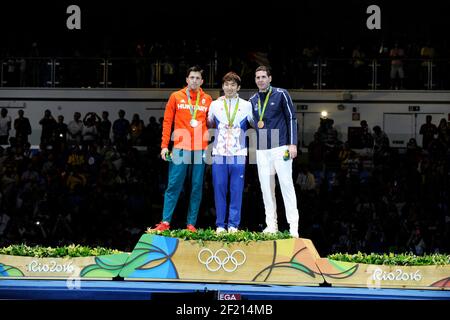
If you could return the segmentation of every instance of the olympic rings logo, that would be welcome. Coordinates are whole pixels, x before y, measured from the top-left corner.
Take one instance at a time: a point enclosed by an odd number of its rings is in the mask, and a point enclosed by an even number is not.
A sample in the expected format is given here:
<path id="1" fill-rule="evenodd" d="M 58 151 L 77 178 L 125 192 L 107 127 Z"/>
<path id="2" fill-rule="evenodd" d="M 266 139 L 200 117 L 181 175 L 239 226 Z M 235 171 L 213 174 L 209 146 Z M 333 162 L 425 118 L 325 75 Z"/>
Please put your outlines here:
<path id="1" fill-rule="evenodd" d="M 222 268 L 227 272 L 233 272 L 240 266 L 244 264 L 246 260 L 246 256 L 244 252 L 239 249 L 235 250 L 230 254 L 227 250 L 223 249 L 219 249 L 214 254 L 209 248 L 203 248 L 198 254 L 198 259 L 200 263 L 204 264 L 209 271 L 215 272 Z M 203 259 L 206 254 L 207 256 L 205 260 Z"/>

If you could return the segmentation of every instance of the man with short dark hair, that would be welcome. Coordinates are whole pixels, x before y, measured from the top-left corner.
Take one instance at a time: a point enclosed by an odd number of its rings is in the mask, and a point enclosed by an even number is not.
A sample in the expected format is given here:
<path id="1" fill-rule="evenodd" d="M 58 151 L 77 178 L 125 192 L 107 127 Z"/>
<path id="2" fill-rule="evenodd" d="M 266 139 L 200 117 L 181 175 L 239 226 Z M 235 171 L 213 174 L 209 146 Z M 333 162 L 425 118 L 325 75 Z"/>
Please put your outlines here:
<path id="1" fill-rule="evenodd" d="M 292 166 L 293 160 L 297 155 L 297 121 L 294 107 L 289 93 L 284 89 L 271 86 L 272 77 L 270 67 L 260 66 L 255 70 L 255 81 L 259 91 L 250 98 L 253 109 L 254 121 L 258 123 L 256 127 L 257 135 L 257 144 L 256 157 L 258 172 L 265 208 L 266 222 L 267 226 L 264 230 L 265 233 L 274 233 L 278 231 L 275 192 L 275 174 L 277 174 L 284 202 L 287 220 L 290 227 L 290 234 L 294 237 L 298 237 L 298 224 L 299 216 L 295 191 L 292 175 Z"/>
<path id="2" fill-rule="evenodd" d="M 216 132 L 212 154 L 213 156 L 212 171 L 216 212 L 216 219 L 217 233 L 223 232 L 227 229 L 230 233 L 238 231 L 241 217 L 241 209 L 244 184 L 245 168 L 247 152 L 247 148 L 245 142 L 245 132 L 252 121 L 252 108 L 249 102 L 239 97 L 238 92 L 240 89 L 241 79 L 235 72 L 229 72 L 222 78 L 222 87 L 225 95 L 212 102 L 210 108 L 208 115 L 208 126 L 216 128 Z M 228 220 L 225 220 L 228 212 Z M 229 193 L 229 204 L 227 199 Z"/>
<path id="3" fill-rule="evenodd" d="M 187 230 L 196 232 L 195 226 L 202 196 L 204 168 L 204 151 L 207 147 L 208 143 L 207 129 L 206 125 L 207 115 L 212 98 L 201 89 L 203 82 L 203 71 L 200 67 L 196 66 L 188 69 L 186 77 L 187 86 L 180 90 L 172 93 L 166 106 L 164 116 L 160 156 L 164 160 L 169 162 L 169 179 L 164 198 L 164 204 L 161 223 L 156 226 L 154 230 L 164 231 L 170 228 L 170 222 L 186 177 L 190 174 L 191 182 L 191 191 L 187 217 Z M 171 135 L 175 139 L 171 157 L 168 149 Z M 173 124 L 174 128 L 173 136 L 171 134 Z"/>

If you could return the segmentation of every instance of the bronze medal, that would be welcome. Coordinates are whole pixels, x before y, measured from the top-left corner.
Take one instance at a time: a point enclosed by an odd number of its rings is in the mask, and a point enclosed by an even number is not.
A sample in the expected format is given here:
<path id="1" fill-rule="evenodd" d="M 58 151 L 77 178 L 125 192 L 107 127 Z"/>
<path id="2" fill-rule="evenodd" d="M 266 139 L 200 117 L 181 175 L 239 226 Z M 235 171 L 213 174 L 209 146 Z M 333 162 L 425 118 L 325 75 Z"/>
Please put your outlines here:
<path id="1" fill-rule="evenodd" d="M 265 99 L 264 104 L 261 111 L 261 103 L 259 95 L 258 96 L 258 109 L 259 119 L 260 119 L 257 124 L 258 128 L 260 129 L 264 127 L 264 121 L 262 120 L 264 116 L 265 111 L 272 91 L 272 87 L 270 87 Z"/>

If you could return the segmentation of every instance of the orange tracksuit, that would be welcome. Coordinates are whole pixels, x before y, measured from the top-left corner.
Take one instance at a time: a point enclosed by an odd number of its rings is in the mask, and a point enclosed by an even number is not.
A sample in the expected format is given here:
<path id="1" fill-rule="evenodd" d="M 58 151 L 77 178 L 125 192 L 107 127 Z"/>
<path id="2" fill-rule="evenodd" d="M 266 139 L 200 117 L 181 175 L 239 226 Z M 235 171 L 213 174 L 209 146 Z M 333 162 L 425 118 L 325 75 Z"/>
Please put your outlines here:
<path id="1" fill-rule="evenodd" d="M 161 148 L 167 148 L 169 144 L 171 136 L 172 125 L 175 121 L 174 128 L 174 148 L 182 149 L 191 151 L 198 150 L 205 150 L 208 144 L 207 129 L 206 124 L 209 107 L 212 101 L 211 95 L 206 94 L 200 87 L 200 97 L 198 109 L 195 119 L 199 121 L 199 125 L 195 128 L 191 127 L 190 122 L 192 118 L 185 88 L 172 93 L 166 106 L 164 117 Z M 197 93 L 190 90 L 192 110 L 194 110 L 197 97 Z"/>

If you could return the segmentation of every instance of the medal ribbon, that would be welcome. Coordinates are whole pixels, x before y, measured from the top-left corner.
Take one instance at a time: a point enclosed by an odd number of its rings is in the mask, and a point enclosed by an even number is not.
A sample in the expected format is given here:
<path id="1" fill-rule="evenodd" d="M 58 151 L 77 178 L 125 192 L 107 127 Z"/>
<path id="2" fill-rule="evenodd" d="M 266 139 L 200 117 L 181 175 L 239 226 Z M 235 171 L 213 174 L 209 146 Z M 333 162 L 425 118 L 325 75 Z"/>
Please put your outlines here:
<path id="1" fill-rule="evenodd" d="M 196 117 L 198 109 L 200 98 L 200 89 L 198 89 L 197 94 L 196 103 L 194 109 L 192 109 L 191 99 L 190 97 L 190 93 L 188 88 L 186 88 L 186 92 L 188 100 L 188 103 L 190 110 L 191 115 L 193 120 L 196 120 Z"/>
<path id="2" fill-rule="evenodd" d="M 258 95 L 258 108 L 259 120 L 262 121 L 264 115 L 268 102 L 270 95 L 272 91 L 272 87 L 270 87 L 269 92 L 268 92 L 264 102 L 263 109 L 261 113 L 261 102 L 259 94 Z"/>
<path id="3" fill-rule="evenodd" d="M 230 127 L 232 127 L 234 122 L 235 117 L 238 109 L 239 101 L 239 97 L 237 97 L 237 101 L 232 115 L 230 120 L 231 106 L 231 98 L 230 101 L 230 108 L 229 110 L 226 102 L 226 98 L 223 100 L 224 104 L 225 111 L 228 121 Z"/>

